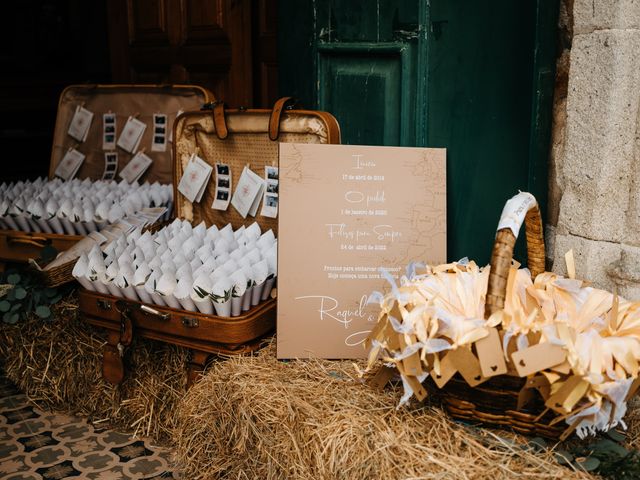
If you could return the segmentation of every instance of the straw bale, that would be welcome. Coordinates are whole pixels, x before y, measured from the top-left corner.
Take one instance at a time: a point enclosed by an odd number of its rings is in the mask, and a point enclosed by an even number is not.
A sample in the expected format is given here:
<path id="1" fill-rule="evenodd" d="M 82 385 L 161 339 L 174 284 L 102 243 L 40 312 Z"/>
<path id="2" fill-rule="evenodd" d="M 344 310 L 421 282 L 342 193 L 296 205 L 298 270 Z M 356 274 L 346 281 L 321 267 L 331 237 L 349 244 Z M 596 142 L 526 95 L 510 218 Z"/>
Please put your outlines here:
<path id="1" fill-rule="evenodd" d="M 35 404 L 43 408 L 87 417 L 96 424 L 115 427 L 161 441 L 169 439 L 172 431 L 173 409 L 186 391 L 186 375 L 185 364 L 189 355 L 185 349 L 149 340 L 136 338 L 125 356 L 126 377 L 121 386 L 114 386 L 102 379 L 102 349 L 105 343 L 103 333 L 88 325 L 79 318 L 77 298 L 72 296 L 57 304 L 51 321 L 32 318 L 13 326 L 3 325 L 0 329 L 0 354 L 6 374 Z"/>
<path id="2" fill-rule="evenodd" d="M 380 392 L 372 388 L 359 378 L 352 362 L 315 360 L 279 362 L 275 358 L 275 346 L 271 345 L 253 357 L 234 358 L 212 366 L 206 376 L 188 392 L 176 411 L 176 457 L 185 477 L 191 479 L 230 478 L 239 479 L 329 479 L 486 478 L 498 479 L 527 478 L 593 478 L 586 474 L 573 471 L 556 463 L 552 452 L 539 453 L 528 447 L 524 438 L 511 433 L 468 426 L 453 421 L 435 404 L 415 405 L 411 408 L 395 409 L 402 389 L 397 387 Z"/>

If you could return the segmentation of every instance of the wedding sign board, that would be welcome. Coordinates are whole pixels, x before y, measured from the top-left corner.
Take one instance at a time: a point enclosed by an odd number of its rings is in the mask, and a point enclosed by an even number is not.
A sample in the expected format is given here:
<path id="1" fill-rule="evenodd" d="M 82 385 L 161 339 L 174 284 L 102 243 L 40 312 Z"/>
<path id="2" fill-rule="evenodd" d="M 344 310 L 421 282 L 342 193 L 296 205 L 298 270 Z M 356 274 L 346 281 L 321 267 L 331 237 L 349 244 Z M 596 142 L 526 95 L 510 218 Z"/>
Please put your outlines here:
<path id="1" fill-rule="evenodd" d="M 380 273 L 381 266 L 397 281 L 405 272 L 406 266 L 414 260 L 438 265 L 446 260 L 446 149 L 299 144 L 280 143 L 280 176 L 277 351 L 278 358 L 362 358 L 367 355 L 362 343 L 377 321 L 380 306 L 365 304 L 372 291 L 388 292 L 390 286 Z"/>

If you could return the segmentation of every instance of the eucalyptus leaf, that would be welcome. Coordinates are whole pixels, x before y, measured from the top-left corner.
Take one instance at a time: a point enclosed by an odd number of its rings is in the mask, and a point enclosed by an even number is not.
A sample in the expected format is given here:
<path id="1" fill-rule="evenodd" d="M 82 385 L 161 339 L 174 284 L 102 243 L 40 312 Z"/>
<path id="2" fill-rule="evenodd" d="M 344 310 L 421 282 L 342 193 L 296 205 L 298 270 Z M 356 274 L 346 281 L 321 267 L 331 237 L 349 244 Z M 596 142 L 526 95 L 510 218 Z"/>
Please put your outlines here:
<path id="1" fill-rule="evenodd" d="M 51 305 L 53 305 L 57 303 L 62 299 L 62 295 L 57 295 L 49 300 Z"/>
<path id="2" fill-rule="evenodd" d="M 531 439 L 530 439 L 528 443 L 529 446 L 538 451 L 543 450 L 547 447 L 547 442 L 541 437 L 535 437 Z"/>
<path id="3" fill-rule="evenodd" d="M 39 317 L 43 319 L 49 318 L 51 315 L 51 311 L 49 307 L 48 306 L 40 305 L 41 306 L 37 306 L 35 310 L 35 314 Z"/>
<path id="4" fill-rule="evenodd" d="M 23 308 L 23 304 L 21 303 L 17 303 L 13 305 L 10 310 L 12 312 L 16 312 Z"/>
<path id="5" fill-rule="evenodd" d="M 9 301 L 5 300 L 1 301 L 0 302 L 0 312 L 7 312 L 9 311 L 11 307 L 11 303 Z"/>
<path id="6" fill-rule="evenodd" d="M 16 299 L 20 300 L 24 299 L 27 295 L 27 291 L 24 288 L 20 287 L 16 287 L 15 290 L 15 295 Z"/>
<path id="7" fill-rule="evenodd" d="M 15 285 L 19 283 L 21 279 L 21 277 L 19 274 L 16 273 L 9 275 L 7 278 L 8 283 Z"/>
<path id="8" fill-rule="evenodd" d="M 19 318 L 19 314 L 17 313 L 8 312 L 3 315 L 3 319 L 5 323 L 12 324 L 14 324 L 18 322 Z"/>
<path id="9" fill-rule="evenodd" d="M 55 297 L 58 293 L 58 291 L 54 288 L 46 288 L 44 291 L 45 296 L 49 297 L 50 298 Z"/>
<path id="10" fill-rule="evenodd" d="M 567 465 L 571 463 L 572 460 L 573 462 L 574 456 L 570 452 L 563 450 L 559 450 L 553 453 L 557 462 L 562 465 Z"/>
<path id="11" fill-rule="evenodd" d="M 609 439 L 601 439 L 593 445 L 594 454 L 597 454 L 599 457 L 603 455 L 614 455 L 620 458 L 624 458 L 629 452 L 629 451 L 619 444 Z"/>
<path id="12" fill-rule="evenodd" d="M 590 456 L 591 457 L 580 457 L 575 459 L 574 465 L 578 468 L 583 470 L 587 472 L 591 472 L 597 469 L 600 465 L 600 461 L 598 458 Z"/>
<path id="13" fill-rule="evenodd" d="M 619 442 L 624 442 L 626 438 L 626 435 L 617 430 L 613 429 L 611 429 L 605 434 L 614 441 Z"/>

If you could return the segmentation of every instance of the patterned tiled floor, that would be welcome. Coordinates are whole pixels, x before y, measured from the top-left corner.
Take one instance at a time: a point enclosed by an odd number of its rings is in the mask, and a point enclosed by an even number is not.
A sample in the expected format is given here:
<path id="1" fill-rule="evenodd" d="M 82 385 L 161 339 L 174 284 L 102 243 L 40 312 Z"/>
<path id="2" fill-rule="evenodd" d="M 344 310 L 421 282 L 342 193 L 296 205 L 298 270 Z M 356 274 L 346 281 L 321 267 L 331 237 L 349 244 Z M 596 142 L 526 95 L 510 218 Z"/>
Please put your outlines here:
<path id="1" fill-rule="evenodd" d="M 30 405 L 24 395 L 17 391 L 13 385 L 0 375 L 0 480 L 46 480 L 77 479 L 92 480 L 151 479 L 174 478 L 169 461 L 169 451 L 153 445 L 147 440 L 138 439 L 110 430 L 99 431 L 82 419 L 42 411 Z"/>

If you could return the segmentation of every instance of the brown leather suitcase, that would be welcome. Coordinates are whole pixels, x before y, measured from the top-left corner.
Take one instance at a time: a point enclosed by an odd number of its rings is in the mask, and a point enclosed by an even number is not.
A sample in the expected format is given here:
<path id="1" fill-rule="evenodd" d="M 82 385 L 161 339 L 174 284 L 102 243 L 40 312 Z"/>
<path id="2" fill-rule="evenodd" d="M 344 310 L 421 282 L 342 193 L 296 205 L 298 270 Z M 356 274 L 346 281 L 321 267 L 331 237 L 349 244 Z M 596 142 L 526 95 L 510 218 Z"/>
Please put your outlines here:
<path id="1" fill-rule="evenodd" d="M 247 109 L 225 110 L 223 103 L 216 103 L 212 111 L 187 112 L 179 117 L 174 128 L 174 206 L 176 217 L 189 220 L 194 225 L 204 221 L 206 226 L 231 224 L 236 229 L 255 220 L 250 217 L 244 220 L 231 204 L 226 212 L 210 208 L 215 194 L 215 182 L 210 180 L 201 202 L 193 204 L 177 191 L 177 186 L 192 153 L 198 152 L 199 156 L 211 165 L 222 159 L 231 166 L 232 178 L 238 179 L 245 165 L 250 164 L 253 171 L 264 171 L 264 166 L 277 165 L 279 142 L 314 143 L 340 143 L 339 125 L 331 114 L 324 112 L 287 109 L 288 97 L 278 100 L 273 110 L 257 110 Z M 265 336 L 275 330 L 276 312 L 276 299 L 272 298 L 252 308 L 243 316 L 226 318 L 136 302 L 80 289 L 80 311 L 88 323 L 108 330 L 108 338 L 104 350 L 103 375 L 110 382 L 119 383 L 124 375 L 124 367 L 118 347 L 128 345 L 133 337 L 137 335 L 178 345 L 191 349 L 192 355 L 188 370 L 188 382 L 192 383 L 203 368 L 209 354 L 237 354 L 256 350 Z M 270 229 L 277 233 L 277 220 L 257 215 L 255 219 L 263 231 Z"/>
<path id="2" fill-rule="evenodd" d="M 101 178 L 104 168 L 104 152 L 102 148 L 102 114 L 112 111 L 117 115 L 116 126 L 119 133 L 122 129 L 129 115 L 153 122 L 153 113 L 165 113 L 170 126 L 175 122 L 176 115 L 180 110 L 184 111 L 198 109 L 214 100 L 213 94 L 203 87 L 192 85 L 70 85 L 60 95 L 54 132 L 49 175 L 50 179 L 54 177 L 54 173 L 65 152 L 72 146 L 87 155 L 75 178 L 88 178 L 95 180 Z M 32 258 L 39 258 L 41 249 L 49 243 L 58 251 L 64 251 L 80 240 L 82 236 L 39 233 L 29 233 L 11 230 L 0 230 L 0 261 L 12 261 L 25 262 Z M 168 145 L 165 152 L 146 152 L 153 158 L 154 162 L 141 181 L 169 183 L 173 180 L 172 148 Z M 80 144 L 66 133 L 77 105 L 82 105 L 94 113 L 94 119 L 86 140 Z M 132 154 L 118 148 L 118 163 L 121 170 L 132 157 Z M 147 128 L 140 143 L 140 148 L 151 144 L 152 128 Z"/>

